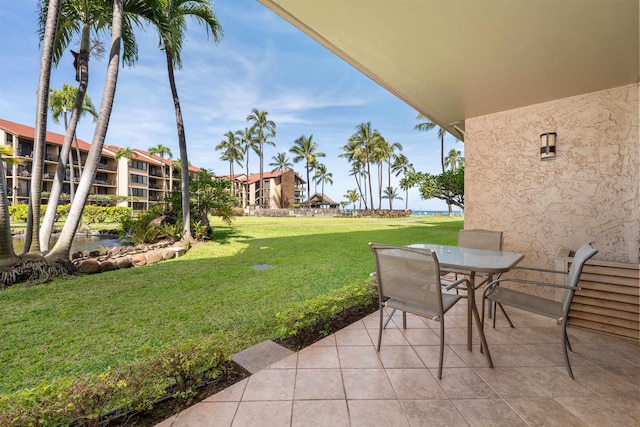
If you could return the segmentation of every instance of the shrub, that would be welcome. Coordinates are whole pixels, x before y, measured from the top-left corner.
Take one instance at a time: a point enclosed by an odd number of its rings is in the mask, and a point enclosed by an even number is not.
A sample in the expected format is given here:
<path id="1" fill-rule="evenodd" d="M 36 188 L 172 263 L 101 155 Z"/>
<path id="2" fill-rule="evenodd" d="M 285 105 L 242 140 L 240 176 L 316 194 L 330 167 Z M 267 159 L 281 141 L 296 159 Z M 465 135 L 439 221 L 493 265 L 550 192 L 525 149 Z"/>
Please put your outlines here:
<path id="1" fill-rule="evenodd" d="M 8 206 L 9 214 L 14 221 L 26 221 L 27 218 L 28 206 L 27 204 L 16 204 Z"/>
<path id="2" fill-rule="evenodd" d="M 286 311 L 276 314 L 280 327 L 279 332 L 282 338 L 291 338 L 304 331 L 315 330 L 324 336 L 329 335 L 332 331 L 328 329 L 329 325 L 329 320 L 342 311 L 355 306 L 367 306 L 377 301 L 377 288 L 373 279 L 360 282 L 337 289 L 327 294 L 319 295 L 312 299 L 294 305 Z"/>

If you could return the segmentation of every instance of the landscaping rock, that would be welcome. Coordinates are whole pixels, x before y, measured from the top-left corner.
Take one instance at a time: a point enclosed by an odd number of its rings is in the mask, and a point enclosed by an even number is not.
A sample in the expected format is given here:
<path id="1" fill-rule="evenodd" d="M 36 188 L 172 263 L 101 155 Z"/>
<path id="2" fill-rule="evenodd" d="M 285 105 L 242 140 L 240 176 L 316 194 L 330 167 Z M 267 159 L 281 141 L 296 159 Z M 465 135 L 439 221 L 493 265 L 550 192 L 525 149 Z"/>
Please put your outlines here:
<path id="1" fill-rule="evenodd" d="M 178 256 L 176 252 L 168 249 L 165 249 L 161 251 L 161 252 L 163 259 L 166 260 L 177 258 L 177 256 Z"/>
<path id="2" fill-rule="evenodd" d="M 147 252 L 147 265 L 154 264 L 162 261 L 164 259 L 163 258 L 162 254 L 158 251 Z"/>
<path id="3" fill-rule="evenodd" d="M 100 270 L 100 272 L 104 272 L 118 269 L 117 265 L 114 261 L 110 260 L 105 260 L 99 264 Z"/>
<path id="4" fill-rule="evenodd" d="M 132 260 L 131 256 L 125 256 L 115 259 L 116 265 L 120 268 L 129 268 L 133 266 Z"/>
<path id="5" fill-rule="evenodd" d="M 138 266 L 143 266 L 147 264 L 147 259 L 144 253 L 138 253 L 140 254 L 136 254 L 131 257 L 132 264 L 137 267 Z"/>
<path id="6" fill-rule="evenodd" d="M 94 259 L 89 258 L 80 262 L 76 267 L 76 272 L 84 274 L 92 274 L 100 272 L 100 265 L 98 261 Z"/>

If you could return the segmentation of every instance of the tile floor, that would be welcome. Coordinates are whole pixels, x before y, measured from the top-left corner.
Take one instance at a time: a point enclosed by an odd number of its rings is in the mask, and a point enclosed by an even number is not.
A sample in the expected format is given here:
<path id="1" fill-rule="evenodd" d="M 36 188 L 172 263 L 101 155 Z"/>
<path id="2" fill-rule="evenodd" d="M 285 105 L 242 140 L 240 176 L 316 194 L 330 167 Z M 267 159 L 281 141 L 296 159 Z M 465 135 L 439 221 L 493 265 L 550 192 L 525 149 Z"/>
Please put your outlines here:
<path id="1" fill-rule="evenodd" d="M 473 353 L 466 349 L 466 299 L 454 306 L 445 319 L 445 360 L 442 380 L 437 379 L 439 340 L 439 323 L 409 315 L 406 330 L 401 329 L 401 316 L 395 316 L 384 331 L 381 352 L 374 350 L 378 332 L 378 312 L 284 359 L 217 394 L 160 423 L 158 427 L 241 426 L 545 426 L 640 426 L 640 349 L 637 342 L 583 329 L 571 328 L 570 335 L 574 351 L 570 357 L 576 380 L 567 377 L 559 341 L 559 329 L 552 320 L 508 308 L 516 328 L 510 329 L 499 312 L 496 329 L 485 328 L 495 368 L 489 369 L 484 355 L 479 352 L 479 338 L 475 332 Z"/>

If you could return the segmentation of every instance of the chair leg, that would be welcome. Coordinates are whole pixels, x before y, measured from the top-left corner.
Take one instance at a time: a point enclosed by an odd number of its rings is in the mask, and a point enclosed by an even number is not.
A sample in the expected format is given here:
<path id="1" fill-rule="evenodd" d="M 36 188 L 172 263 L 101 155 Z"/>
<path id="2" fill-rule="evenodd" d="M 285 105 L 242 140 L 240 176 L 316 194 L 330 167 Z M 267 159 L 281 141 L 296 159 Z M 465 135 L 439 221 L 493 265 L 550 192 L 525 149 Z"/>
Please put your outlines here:
<path id="1" fill-rule="evenodd" d="M 406 327 L 406 312 L 404 311 L 402 312 L 403 318 L 403 329 L 406 329 L 407 325 Z"/>
<path id="2" fill-rule="evenodd" d="M 505 316 L 511 328 L 514 328 L 514 326 L 503 306 L 501 303 L 497 303 L 497 304 L 500 308 L 502 312 Z M 494 328 L 495 326 L 495 314 L 494 316 Z"/>
<path id="3" fill-rule="evenodd" d="M 444 353 L 445 337 L 444 316 L 441 316 L 440 321 L 440 349 L 439 360 L 438 375 L 438 379 L 442 379 L 442 372 Z"/>
<path id="4" fill-rule="evenodd" d="M 573 352 L 570 342 L 568 334 L 565 334 L 566 338 L 566 344 L 569 350 L 569 351 Z"/>
<path id="5" fill-rule="evenodd" d="M 386 326 L 386 322 L 383 326 L 384 306 L 380 305 L 379 309 L 380 313 L 379 326 L 379 333 L 377 345 L 377 351 L 380 352 L 381 343 L 382 335 L 382 331 L 384 326 Z"/>
<path id="6" fill-rule="evenodd" d="M 389 316 L 385 322 L 384 321 L 383 329 L 386 328 L 386 327 L 392 318 L 392 317 L 396 311 L 396 310 L 397 309 L 393 308 Z"/>
<path id="7" fill-rule="evenodd" d="M 566 330 L 566 325 L 563 325 L 563 338 L 562 336 L 563 344 L 563 352 L 567 369 L 568 376 L 572 379 L 574 379 L 574 377 L 570 363 L 567 350 L 568 338 Z"/>
<path id="8" fill-rule="evenodd" d="M 483 329 L 483 325 L 480 319 L 477 309 L 474 304 L 472 310 L 476 323 L 480 337 L 481 341 L 481 349 L 484 347 L 486 350 L 486 355 L 490 368 L 493 368 L 493 365 L 489 349 L 484 333 Z"/>

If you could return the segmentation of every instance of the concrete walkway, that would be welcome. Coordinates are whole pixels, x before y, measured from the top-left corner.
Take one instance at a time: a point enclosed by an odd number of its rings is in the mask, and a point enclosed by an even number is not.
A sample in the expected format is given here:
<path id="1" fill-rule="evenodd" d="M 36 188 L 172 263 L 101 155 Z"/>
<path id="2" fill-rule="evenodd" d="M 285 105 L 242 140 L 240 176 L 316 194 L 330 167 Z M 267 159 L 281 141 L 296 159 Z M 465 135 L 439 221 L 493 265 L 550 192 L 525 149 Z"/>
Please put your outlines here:
<path id="1" fill-rule="evenodd" d="M 516 327 L 512 330 L 499 313 L 497 329 L 485 328 L 495 368 L 488 368 L 486 359 L 480 352 L 475 331 L 473 353 L 466 349 L 466 299 L 455 306 L 445 318 L 445 360 L 442 380 L 437 379 L 439 340 L 439 323 L 409 315 L 407 329 L 401 329 L 401 317 L 395 317 L 384 332 L 381 352 L 376 352 L 374 343 L 377 339 L 378 313 L 369 316 L 311 346 L 290 355 L 256 372 L 248 378 L 160 423 L 160 427 L 241 426 L 490 426 L 640 426 L 640 351 L 638 342 L 582 329 L 570 328 L 570 336 L 574 351 L 570 356 L 575 377 L 572 381 L 566 374 L 560 344 L 559 328 L 552 320 L 507 308 Z"/>

